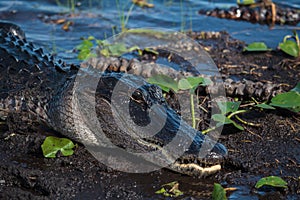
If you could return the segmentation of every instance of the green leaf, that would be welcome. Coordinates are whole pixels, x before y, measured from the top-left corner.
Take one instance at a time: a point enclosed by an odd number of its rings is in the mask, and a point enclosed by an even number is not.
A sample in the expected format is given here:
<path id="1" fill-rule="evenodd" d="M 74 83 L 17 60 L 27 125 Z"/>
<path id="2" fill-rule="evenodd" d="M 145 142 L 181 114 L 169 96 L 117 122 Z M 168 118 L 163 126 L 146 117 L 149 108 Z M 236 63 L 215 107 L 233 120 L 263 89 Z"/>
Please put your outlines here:
<path id="1" fill-rule="evenodd" d="M 296 42 L 295 42 L 291 40 L 287 40 L 284 42 L 279 44 L 279 48 L 286 53 L 294 57 L 298 57 L 300 55 L 299 52 L 299 47 Z"/>
<path id="2" fill-rule="evenodd" d="M 111 56 L 110 55 L 109 49 L 105 48 L 103 49 L 101 49 L 100 52 L 103 56 L 107 57 Z"/>
<path id="3" fill-rule="evenodd" d="M 227 200 L 226 193 L 226 192 L 223 187 L 219 184 L 218 183 L 214 183 L 214 187 L 212 195 L 212 200 Z"/>
<path id="4" fill-rule="evenodd" d="M 274 106 L 288 109 L 295 112 L 300 112 L 300 93 L 296 91 L 300 90 L 299 89 L 297 84 L 297 87 L 295 88 L 291 91 L 284 93 L 278 94 L 274 97 L 271 100 L 271 101 L 270 105 Z"/>
<path id="5" fill-rule="evenodd" d="M 73 142 L 69 139 L 65 138 L 61 138 L 50 136 L 46 137 L 46 138 L 41 146 L 43 153 L 44 157 L 51 158 L 55 158 L 58 151 L 60 151 L 61 152 L 63 156 L 69 156 L 73 154 L 74 153 L 73 149 L 75 146 Z"/>
<path id="6" fill-rule="evenodd" d="M 149 78 L 148 81 L 149 83 L 154 84 L 155 84 L 161 87 L 164 91 L 169 92 L 170 89 L 173 89 L 176 93 L 178 90 L 178 83 L 170 77 L 162 74 L 158 74 L 160 75 L 155 75 Z"/>
<path id="7" fill-rule="evenodd" d="M 162 186 L 166 186 L 173 187 L 179 182 L 177 181 L 172 181 L 174 182 L 167 183 L 162 185 Z"/>
<path id="8" fill-rule="evenodd" d="M 201 84 L 201 85 L 206 86 L 212 83 L 212 82 L 209 78 L 197 77 L 186 77 L 188 78 L 183 78 L 179 80 L 178 84 L 178 88 L 182 90 L 184 90 L 189 89 L 191 94 L 193 94 L 195 89 Z"/>
<path id="9" fill-rule="evenodd" d="M 254 42 L 252 43 L 251 43 L 246 47 L 242 50 L 245 51 L 268 51 L 273 49 L 268 48 L 265 43 L 261 42 Z"/>
<path id="10" fill-rule="evenodd" d="M 183 78 L 184 79 L 180 79 L 178 83 L 178 89 L 184 90 L 193 88 L 193 87 L 187 79 Z"/>
<path id="11" fill-rule="evenodd" d="M 158 194 L 163 194 L 167 192 L 165 189 L 166 188 L 161 188 L 161 189 L 156 191 L 155 193 Z"/>
<path id="12" fill-rule="evenodd" d="M 217 127 L 221 126 L 221 125 L 228 124 L 232 124 L 233 122 L 233 121 L 225 116 L 226 115 L 220 114 L 213 114 L 212 117 L 213 120 L 217 122 L 221 122 L 219 124 L 219 126 L 217 124 Z"/>
<path id="13" fill-rule="evenodd" d="M 179 195 L 183 195 L 183 192 L 178 189 L 179 184 L 178 181 L 175 181 L 162 185 L 162 188 L 161 189 L 156 191 L 155 193 L 157 194 L 161 194 L 165 196 L 176 197 L 181 196 Z"/>
<path id="14" fill-rule="evenodd" d="M 95 40 L 95 37 L 94 36 L 90 36 L 86 39 L 90 41 L 92 40 Z"/>
<path id="15" fill-rule="evenodd" d="M 133 51 L 141 49 L 136 45 L 133 46 L 128 49 L 128 52 L 132 52 Z"/>
<path id="16" fill-rule="evenodd" d="M 254 106 L 265 109 L 275 109 L 275 108 L 267 104 L 263 103 L 260 104 L 258 104 Z"/>
<path id="17" fill-rule="evenodd" d="M 244 130 L 244 128 L 240 125 L 235 122 L 224 115 L 222 114 L 213 114 L 212 117 L 213 120 L 219 123 L 216 124 L 216 127 L 219 127 L 226 124 L 232 124 L 237 128 L 240 130 Z"/>
<path id="18" fill-rule="evenodd" d="M 89 49 L 89 50 L 93 47 L 93 43 L 90 41 L 86 39 L 82 41 L 81 44 L 80 44 L 75 48 L 78 50 L 85 50 Z"/>
<path id="19" fill-rule="evenodd" d="M 79 53 L 77 58 L 80 60 L 85 60 L 92 57 L 96 57 L 97 55 L 89 50 L 81 50 L 83 51 L 79 51 L 81 52 Z"/>
<path id="20" fill-rule="evenodd" d="M 233 123 L 232 124 L 237 128 L 240 130 L 244 130 L 244 128 L 240 125 L 233 121 Z"/>
<path id="21" fill-rule="evenodd" d="M 153 49 L 149 48 L 145 48 L 144 51 L 155 54 L 156 55 L 160 54 L 159 53 L 159 52 Z"/>
<path id="22" fill-rule="evenodd" d="M 257 188 L 257 189 L 261 187 L 266 185 L 270 186 L 277 187 L 287 188 L 287 182 L 285 182 L 282 178 L 275 176 L 268 176 L 270 177 L 266 177 L 262 178 L 256 183 L 255 188 Z"/>
<path id="23" fill-rule="evenodd" d="M 172 197 L 177 197 L 183 195 L 183 192 L 177 189 L 173 189 L 172 193 L 173 193 Z"/>
<path id="24" fill-rule="evenodd" d="M 192 87 L 191 88 L 197 87 L 199 84 L 204 83 L 205 83 L 206 80 L 210 80 L 208 79 L 206 79 L 202 77 L 187 77 L 187 81 L 189 82 Z"/>
<path id="25" fill-rule="evenodd" d="M 77 50 L 79 50 L 78 59 L 80 60 L 84 60 L 93 56 L 95 56 L 95 54 L 91 52 L 92 46 L 93 48 L 93 44 L 90 40 L 90 38 L 86 39 L 84 39 L 81 44 L 76 47 Z M 92 37 L 91 35 L 90 37 Z"/>
<path id="26" fill-rule="evenodd" d="M 220 110 L 221 110 L 221 114 L 223 114 L 224 115 L 228 113 L 237 111 L 239 107 L 241 102 L 240 101 L 234 102 L 227 101 L 227 102 L 222 101 L 218 101 L 217 104 Z"/>
<path id="27" fill-rule="evenodd" d="M 107 46 L 109 50 L 111 55 L 114 56 L 119 56 L 123 54 L 128 52 L 128 50 L 125 45 L 126 44 L 120 43 L 114 43 L 116 44 L 112 44 Z"/>
<path id="28" fill-rule="evenodd" d="M 83 60 L 87 59 L 88 55 L 90 54 L 90 50 L 88 49 L 84 49 L 85 50 L 81 50 L 79 53 L 77 57 L 79 60 Z"/>

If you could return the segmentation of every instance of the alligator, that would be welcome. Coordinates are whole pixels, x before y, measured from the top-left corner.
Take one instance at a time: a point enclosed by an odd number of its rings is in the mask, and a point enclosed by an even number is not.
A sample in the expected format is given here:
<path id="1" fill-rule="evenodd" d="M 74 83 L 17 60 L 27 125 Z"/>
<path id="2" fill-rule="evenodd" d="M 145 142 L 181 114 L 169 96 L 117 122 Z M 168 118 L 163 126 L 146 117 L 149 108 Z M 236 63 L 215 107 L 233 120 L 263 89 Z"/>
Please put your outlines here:
<path id="1" fill-rule="evenodd" d="M 27 41 L 24 33 L 20 27 L 11 23 L 1 22 L 0 29 L 0 118 L 6 119 L 10 116 L 17 115 L 23 119 L 32 122 L 43 124 L 69 138 L 86 146 L 98 147 L 106 145 L 104 137 L 116 146 L 127 151 L 141 153 L 160 152 L 147 160 L 155 164 L 159 162 L 168 163 L 168 168 L 177 172 L 193 176 L 204 177 L 219 171 L 224 160 L 228 153 L 226 147 L 192 128 L 167 104 L 159 87 L 148 83 L 141 77 L 121 72 L 105 72 L 89 67 L 81 70 L 79 66 L 72 64 L 67 64 L 60 60 L 56 61 L 54 57 L 44 52 L 44 50 Z M 80 111 L 75 108 L 74 97 L 77 91 L 81 92 L 84 101 L 77 103 L 95 109 L 97 119 L 91 118 L 85 119 Z M 118 121 L 114 120 L 114 112 L 118 112 L 120 105 L 128 103 L 129 98 L 129 118 L 135 123 L 123 123 L 128 128 L 121 128 Z M 164 126 L 155 134 L 148 136 L 132 126 L 137 125 L 143 128 L 150 123 L 155 115 L 155 121 L 165 120 Z M 123 90 L 118 91 L 118 98 L 121 103 L 113 106 L 112 96 L 115 92 L 114 88 L 120 83 L 124 86 Z M 87 124 L 92 121 L 97 121 L 104 134 L 95 133 Z M 173 138 L 177 138 L 178 144 L 172 148 L 166 148 Z M 199 152 L 203 145 L 210 147 L 203 157 Z M 81 78 L 92 81 L 92 85 L 84 82 L 77 83 Z M 127 120 L 126 116 L 119 115 L 119 120 Z M 178 150 L 182 150 L 182 154 L 178 154 Z"/>
<path id="2" fill-rule="evenodd" d="M 297 26 L 300 20 L 300 16 L 299 11 L 295 8 L 290 8 L 283 5 L 272 3 L 272 1 L 265 1 L 267 2 L 253 3 L 248 5 L 240 4 L 237 6 L 233 6 L 227 9 L 220 8 L 216 8 L 212 10 L 199 10 L 199 14 L 204 15 L 221 18 L 229 19 L 234 20 L 247 21 L 253 23 L 265 24 L 273 26 L 274 24 L 281 25 L 290 25 Z"/>

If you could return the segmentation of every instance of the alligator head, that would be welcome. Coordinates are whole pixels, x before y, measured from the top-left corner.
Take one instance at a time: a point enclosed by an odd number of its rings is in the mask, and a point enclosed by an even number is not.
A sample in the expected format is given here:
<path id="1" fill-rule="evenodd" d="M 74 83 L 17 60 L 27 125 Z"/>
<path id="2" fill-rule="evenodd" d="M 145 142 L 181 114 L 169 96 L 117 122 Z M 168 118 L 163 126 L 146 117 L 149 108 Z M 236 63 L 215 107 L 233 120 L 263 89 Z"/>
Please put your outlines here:
<path id="1" fill-rule="evenodd" d="M 158 86 L 148 83 L 142 78 L 131 74 L 108 72 L 98 72 L 93 69 L 89 69 L 77 74 L 76 80 L 72 87 L 73 108 L 78 116 L 80 112 L 82 117 L 76 117 L 77 121 L 75 121 L 78 130 L 84 130 L 80 140 L 93 152 L 94 156 L 111 165 L 113 165 L 118 169 L 125 170 L 129 168 L 136 169 L 143 159 L 157 166 L 167 167 L 178 172 L 199 177 L 203 177 L 215 173 L 221 169 L 221 163 L 227 154 L 226 148 L 221 144 L 195 130 L 178 115 L 167 103 L 164 98 L 161 90 Z M 123 164 L 130 160 L 137 164 Z M 111 158 L 112 152 L 119 154 Z M 101 152 L 107 152 L 104 156 L 98 154 Z M 122 160 L 123 157 L 128 157 L 126 161 Z M 87 136 L 93 135 L 93 139 Z M 121 168 L 115 165 L 123 165 Z"/>
<path id="2" fill-rule="evenodd" d="M 227 154 L 227 150 L 222 144 L 218 143 L 189 126 L 166 102 L 159 87 L 146 82 L 143 78 L 128 74 L 108 72 L 103 73 L 91 68 L 81 70 L 80 68 L 55 62 L 53 57 L 44 55 L 42 50 L 37 48 L 32 44 L 26 42 L 24 33 L 18 26 L 0 23 L 0 68 L 4 72 L 0 77 L 0 117 L 5 112 L 22 113 L 27 112 L 44 122 L 50 127 L 68 137 L 82 143 L 93 152 L 108 152 L 104 155 L 108 156 L 112 147 L 120 153 L 129 152 L 130 155 L 140 155 L 133 158 L 140 157 L 152 163 L 178 171 L 182 173 L 202 177 L 220 170 L 220 163 Z M 117 160 L 112 161 L 119 165 L 123 165 Z"/>

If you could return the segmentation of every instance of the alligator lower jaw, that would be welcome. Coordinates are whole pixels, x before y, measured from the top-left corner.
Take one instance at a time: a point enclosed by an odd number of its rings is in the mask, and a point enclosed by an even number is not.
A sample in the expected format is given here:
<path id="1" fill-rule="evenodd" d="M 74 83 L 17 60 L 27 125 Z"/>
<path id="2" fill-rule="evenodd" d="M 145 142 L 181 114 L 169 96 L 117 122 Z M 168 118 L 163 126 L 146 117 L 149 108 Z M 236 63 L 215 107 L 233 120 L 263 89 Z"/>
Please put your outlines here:
<path id="1" fill-rule="evenodd" d="M 192 176 L 198 177 L 199 178 L 203 178 L 216 173 L 221 170 L 221 164 L 216 164 L 211 166 L 203 167 L 199 166 L 198 164 L 192 163 L 184 164 L 177 162 L 176 162 L 170 166 L 171 168 L 172 169 L 178 172 Z"/>

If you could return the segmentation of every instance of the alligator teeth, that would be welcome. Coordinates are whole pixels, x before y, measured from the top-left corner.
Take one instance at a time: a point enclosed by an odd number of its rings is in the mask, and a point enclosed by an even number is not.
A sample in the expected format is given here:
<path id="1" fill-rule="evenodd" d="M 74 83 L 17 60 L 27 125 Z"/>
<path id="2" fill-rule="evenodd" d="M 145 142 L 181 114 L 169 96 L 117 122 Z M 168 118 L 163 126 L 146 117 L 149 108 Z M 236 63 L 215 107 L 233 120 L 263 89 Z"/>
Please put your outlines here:
<path id="1" fill-rule="evenodd" d="M 199 178 L 206 177 L 210 175 L 214 174 L 221 170 L 221 166 L 222 165 L 218 164 L 208 167 L 202 167 L 197 164 L 193 163 L 185 164 L 181 164 L 177 162 L 171 167 L 174 167 L 175 170 L 180 172 L 191 176 L 195 176 Z"/>

